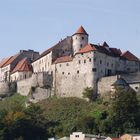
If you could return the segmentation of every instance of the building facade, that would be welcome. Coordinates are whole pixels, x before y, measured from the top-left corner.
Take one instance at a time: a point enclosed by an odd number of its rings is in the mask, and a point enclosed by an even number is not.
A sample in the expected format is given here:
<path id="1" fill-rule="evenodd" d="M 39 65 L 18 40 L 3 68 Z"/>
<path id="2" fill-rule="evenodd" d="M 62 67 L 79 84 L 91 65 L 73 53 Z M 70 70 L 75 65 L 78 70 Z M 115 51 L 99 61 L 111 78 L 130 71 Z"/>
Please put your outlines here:
<path id="1" fill-rule="evenodd" d="M 52 47 L 45 51 L 40 55 L 38 53 L 34 53 L 34 58 L 32 64 L 31 62 L 32 67 L 32 71 L 28 69 L 28 73 L 25 77 L 26 72 L 27 73 L 26 69 L 18 70 L 16 72 L 12 72 L 17 65 L 21 65 L 17 63 L 23 59 L 23 58 L 27 57 L 26 53 L 21 53 L 11 58 L 4 59 L 0 64 L 0 77 L 1 81 L 6 80 L 22 80 L 30 77 L 32 73 L 42 73 L 46 72 L 47 74 L 52 76 L 52 83 L 48 86 L 50 86 L 52 91 L 59 96 L 67 97 L 74 96 L 78 97 L 82 97 L 83 90 L 87 87 L 91 87 L 97 90 L 97 84 L 100 78 L 115 75 L 119 73 L 134 73 L 140 71 L 140 60 L 134 55 L 128 51 L 122 53 L 120 49 L 108 47 L 110 46 L 105 42 L 101 44 L 95 44 L 89 43 L 89 35 L 82 26 L 71 36 L 69 36 L 62 40 Z M 33 55 L 28 55 L 28 58 L 32 58 Z M 28 52 L 29 54 L 33 54 L 33 52 Z"/>

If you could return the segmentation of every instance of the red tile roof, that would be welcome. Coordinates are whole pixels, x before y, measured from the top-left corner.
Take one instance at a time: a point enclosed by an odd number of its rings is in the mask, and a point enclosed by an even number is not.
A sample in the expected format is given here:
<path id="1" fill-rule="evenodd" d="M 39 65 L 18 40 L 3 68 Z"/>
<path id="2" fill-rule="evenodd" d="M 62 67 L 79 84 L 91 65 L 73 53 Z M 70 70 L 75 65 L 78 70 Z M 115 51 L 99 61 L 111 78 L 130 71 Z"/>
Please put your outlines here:
<path id="1" fill-rule="evenodd" d="M 6 58 L 5 58 L 1 60 L 0 64 L 0 68 L 1 68 L 12 58 L 10 57 Z"/>
<path id="2" fill-rule="evenodd" d="M 83 53 L 87 53 L 88 52 L 97 50 L 93 45 L 89 44 L 84 47 L 78 52 L 76 53 L 78 54 Z"/>
<path id="3" fill-rule="evenodd" d="M 135 55 L 128 51 L 124 52 L 121 56 L 125 58 L 130 61 L 140 61 L 139 58 L 138 59 Z"/>
<path id="4" fill-rule="evenodd" d="M 5 64 L 1 66 L 4 67 L 12 63 L 20 54 L 16 54 L 16 55 L 10 57 L 6 62 L 7 63 L 3 63 Z"/>
<path id="5" fill-rule="evenodd" d="M 64 57 L 60 57 L 56 59 L 54 63 L 59 63 L 68 62 L 72 61 L 72 57 L 68 56 L 62 56 Z"/>
<path id="6" fill-rule="evenodd" d="M 79 28 L 74 35 L 77 34 L 84 34 L 88 35 L 88 34 L 83 27 L 84 26 L 80 26 Z"/>
<path id="7" fill-rule="evenodd" d="M 25 58 L 21 60 L 16 66 L 13 70 L 12 73 L 19 71 L 18 72 L 32 71 L 32 68 L 31 63 L 30 65 L 27 59 L 28 58 Z"/>

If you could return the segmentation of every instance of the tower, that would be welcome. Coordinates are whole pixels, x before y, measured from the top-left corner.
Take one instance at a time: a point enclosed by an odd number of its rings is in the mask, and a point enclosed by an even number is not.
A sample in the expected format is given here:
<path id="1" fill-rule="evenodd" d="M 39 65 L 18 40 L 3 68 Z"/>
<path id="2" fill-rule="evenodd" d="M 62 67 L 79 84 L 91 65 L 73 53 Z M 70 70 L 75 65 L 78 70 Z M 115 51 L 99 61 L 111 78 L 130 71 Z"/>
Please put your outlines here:
<path id="1" fill-rule="evenodd" d="M 88 44 L 88 35 L 84 28 L 81 26 L 77 31 L 77 32 L 72 35 L 72 39 L 73 43 L 72 42 L 73 50 L 73 54 L 77 53 L 78 51 L 86 45 Z"/>

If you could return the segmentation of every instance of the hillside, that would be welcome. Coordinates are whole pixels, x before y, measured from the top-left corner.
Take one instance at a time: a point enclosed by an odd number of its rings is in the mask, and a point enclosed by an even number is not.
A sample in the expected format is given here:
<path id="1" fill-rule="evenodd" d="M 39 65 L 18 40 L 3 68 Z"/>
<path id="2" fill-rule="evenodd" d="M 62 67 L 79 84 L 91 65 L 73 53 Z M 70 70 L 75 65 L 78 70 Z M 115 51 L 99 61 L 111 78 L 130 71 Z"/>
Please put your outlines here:
<path id="1" fill-rule="evenodd" d="M 126 92 L 122 90 L 116 93 L 116 99 L 111 99 L 107 101 L 99 99 L 95 101 L 91 101 L 89 102 L 83 99 L 77 98 L 59 98 L 53 97 L 42 101 L 36 104 L 32 104 L 32 105 L 26 108 L 25 105 L 26 98 L 22 96 L 18 95 L 11 96 L 0 102 L 0 139 L 3 140 L 25 139 L 35 140 L 40 139 L 44 140 L 49 137 L 55 136 L 59 138 L 63 136 L 68 136 L 74 131 L 81 131 L 85 133 L 98 134 L 116 136 L 127 132 L 132 133 L 140 132 L 139 127 L 140 129 L 140 123 L 139 119 L 140 115 L 140 103 L 137 98 L 136 94 L 132 91 L 128 91 Z"/>

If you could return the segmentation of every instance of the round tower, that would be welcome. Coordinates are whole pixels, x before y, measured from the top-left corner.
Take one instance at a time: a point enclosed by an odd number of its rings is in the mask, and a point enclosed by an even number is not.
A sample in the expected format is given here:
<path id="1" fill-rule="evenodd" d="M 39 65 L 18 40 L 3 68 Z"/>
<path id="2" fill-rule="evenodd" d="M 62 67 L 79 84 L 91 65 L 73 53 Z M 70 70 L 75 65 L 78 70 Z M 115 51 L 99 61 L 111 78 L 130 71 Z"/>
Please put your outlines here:
<path id="1" fill-rule="evenodd" d="M 72 40 L 73 44 L 72 42 L 73 50 L 73 54 L 78 53 L 76 52 L 80 52 L 78 51 L 84 47 L 84 46 L 88 44 L 88 35 L 84 28 L 81 26 L 77 31 L 76 33 L 72 35 Z"/>

